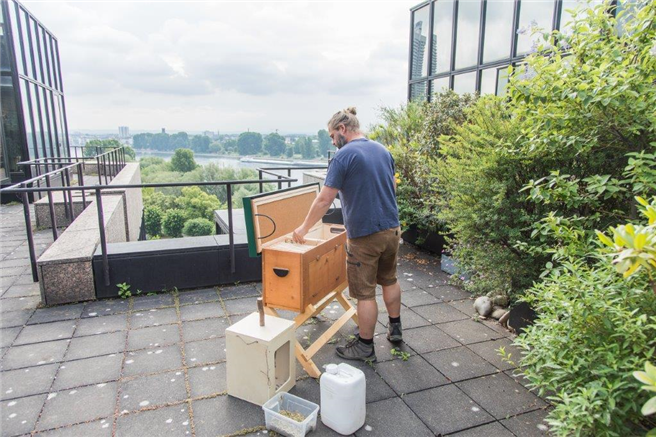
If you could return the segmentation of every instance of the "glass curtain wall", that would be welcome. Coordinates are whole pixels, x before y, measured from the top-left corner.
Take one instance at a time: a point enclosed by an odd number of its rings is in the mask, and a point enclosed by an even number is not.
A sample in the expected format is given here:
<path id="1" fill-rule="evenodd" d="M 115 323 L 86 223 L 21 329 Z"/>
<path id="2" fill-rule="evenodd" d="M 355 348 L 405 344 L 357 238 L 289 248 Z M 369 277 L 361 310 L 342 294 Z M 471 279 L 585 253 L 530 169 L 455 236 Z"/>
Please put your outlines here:
<path id="1" fill-rule="evenodd" d="M 581 4 L 581 0 L 429 0 L 411 9 L 410 69 L 408 99 L 430 100 L 431 95 L 446 88 L 461 92 L 492 93 L 502 95 L 505 91 L 508 66 L 515 65 L 535 49 L 538 38 L 531 33 L 535 30 L 551 31 L 559 26 L 562 9 L 568 9 Z M 564 12 L 564 27 L 571 14 Z"/>
<path id="2" fill-rule="evenodd" d="M 70 154 L 64 97 L 59 60 L 59 49 L 57 40 L 49 30 L 21 4 L 13 0 L 2 0 L 1 34 L 0 49 L 2 64 L 2 129 L 0 136 L 2 143 L 2 167 L 0 174 L 3 183 L 16 182 L 29 177 L 16 163 L 46 157 L 68 157 Z"/>

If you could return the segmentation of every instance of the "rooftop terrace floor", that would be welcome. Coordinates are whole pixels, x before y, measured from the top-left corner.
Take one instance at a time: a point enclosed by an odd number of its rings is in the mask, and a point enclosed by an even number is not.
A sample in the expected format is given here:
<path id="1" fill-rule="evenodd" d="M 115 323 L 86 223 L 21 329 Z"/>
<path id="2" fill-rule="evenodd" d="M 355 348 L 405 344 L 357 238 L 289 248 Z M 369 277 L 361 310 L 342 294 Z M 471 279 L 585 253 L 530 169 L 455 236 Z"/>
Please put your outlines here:
<path id="1" fill-rule="evenodd" d="M 40 309 L 39 284 L 32 282 L 21 206 L 3 206 L 0 212 L 0 430 L 2 436 L 36 435 L 51 436 L 170 436 L 265 435 L 262 408 L 226 395 L 224 329 L 254 310 L 262 285 L 257 283 L 67 305 Z M 448 284 L 437 259 L 404 244 L 399 262 L 405 342 L 399 348 L 411 355 L 407 362 L 391 355 L 392 344 L 384 338 L 386 319 L 382 297 L 378 296 L 381 311 L 375 341 L 378 363 L 355 363 L 365 372 L 367 385 L 367 425 L 356 432 L 356 436 L 546 436 L 546 403 L 524 387 L 524 381 L 513 374 L 513 365 L 502 361 L 495 351 L 502 346 L 516 358 L 519 354 L 511 345 L 511 334 L 495 322 L 476 321 L 469 294 Z M 304 345 L 316 339 L 343 311 L 336 303 L 297 331 L 297 339 Z M 319 404 L 319 383 L 297 366 L 298 381 L 292 393 Z M 328 344 L 314 357 L 317 365 L 342 362 L 334 353 L 335 344 Z M 35 240 L 40 253 L 53 241 L 51 231 L 38 231 Z M 340 344 L 356 331 L 352 321 L 334 337 Z M 312 436 L 338 435 L 320 423 Z"/>

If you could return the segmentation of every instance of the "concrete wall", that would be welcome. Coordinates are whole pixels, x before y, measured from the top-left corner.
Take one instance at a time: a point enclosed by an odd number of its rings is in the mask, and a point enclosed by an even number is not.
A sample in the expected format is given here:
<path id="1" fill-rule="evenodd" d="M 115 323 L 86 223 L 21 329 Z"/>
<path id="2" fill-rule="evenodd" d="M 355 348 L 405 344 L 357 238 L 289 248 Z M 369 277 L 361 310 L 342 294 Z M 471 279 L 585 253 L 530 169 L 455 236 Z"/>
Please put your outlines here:
<path id="1" fill-rule="evenodd" d="M 323 187 L 327 171 L 328 170 L 311 170 L 313 171 L 303 172 L 303 184 L 314 183 L 320 183 L 320 187 Z"/>
<path id="2" fill-rule="evenodd" d="M 47 305 L 75 302 L 95 299 L 96 295 L 91 260 L 100 240 L 99 226 L 95 196 L 88 196 L 89 205 L 44 253 L 37 261 L 37 266 L 43 303 Z M 103 213 L 106 238 L 108 243 L 136 241 L 138 237 L 143 206 L 142 204 L 141 189 L 117 189 L 103 191 Z M 138 163 L 130 163 L 112 180 L 115 185 L 141 182 Z"/>

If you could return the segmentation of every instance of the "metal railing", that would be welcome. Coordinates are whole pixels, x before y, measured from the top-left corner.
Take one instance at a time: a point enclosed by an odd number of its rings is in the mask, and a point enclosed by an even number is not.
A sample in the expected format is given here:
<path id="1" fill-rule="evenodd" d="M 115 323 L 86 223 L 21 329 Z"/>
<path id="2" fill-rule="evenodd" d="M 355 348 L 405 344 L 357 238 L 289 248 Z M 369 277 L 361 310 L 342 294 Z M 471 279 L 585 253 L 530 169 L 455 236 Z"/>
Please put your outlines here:
<path id="1" fill-rule="evenodd" d="M 283 168 L 275 168 L 257 169 L 263 173 L 277 175 L 277 180 L 266 179 L 194 182 L 166 183 L 150 183 L 111 185 L 87 185 L 54 187 L 50 186 L 42 187 L 28 187 L 36 178 L 0 190 L 0 192 L 20 194 L 23 199 L 26 228 L 30 258 L 32 269 L 33 281 L 38 283 L 38 278 L 32 226 L 31 222 L 28 199 L 28 194 L 45 192 L 51 200 L 53 192 L 61 191 L 64 198 L 72 199 L 72 192 L 81 192 L 86 206 L 85 193 L 93 191 L 95 196 L 100 237 L 100 244 L 105 285 L 109 285 L 109 267 L 102 201 L 102 191 L 111 190 L 176 187 L 199 186 L 226 186 L 228 219 L 231 272 L 236 273 L 232 195 L 234 186 L 250 184 L 259 184 L 261 193 L 263 184 L 277 183 L 280 188 L 284 182 L 290 185 L 298 179 L 276 174 L 269 170 L 287 170 L 287 166 Z M 54 209 L 50 200 L 50 214 L 54 221 Z M 75 166 L 81 166 L 83 163 L 75 163 L 63 169 Z M 58 235 L 53 230 L 53 236 Z M 290 173 L 293 168 L 288 168 Z"/>
<path id="2" fill-rule="evenodd" d="M 273 171 L 287 171 L 287 179 L 291 178 L 291 170 L 303 170 L 324 169 L 328 168 L 326 165 L 318 166 L 286 167 L 273 167 L 259 168 L 257 169 L 260 180 L 262 180 L 264 174 L 277 177 L 278 179 L 278 189 L 282 189 L 282 183 L 287 182 L 289 187 L 291 187 L 291 181 L 283 181 L 280 179 L 285 177 Z M 259 190 L 261 194 L 263 191 L 263 184 L 262 181 L 259 185 Z"/>

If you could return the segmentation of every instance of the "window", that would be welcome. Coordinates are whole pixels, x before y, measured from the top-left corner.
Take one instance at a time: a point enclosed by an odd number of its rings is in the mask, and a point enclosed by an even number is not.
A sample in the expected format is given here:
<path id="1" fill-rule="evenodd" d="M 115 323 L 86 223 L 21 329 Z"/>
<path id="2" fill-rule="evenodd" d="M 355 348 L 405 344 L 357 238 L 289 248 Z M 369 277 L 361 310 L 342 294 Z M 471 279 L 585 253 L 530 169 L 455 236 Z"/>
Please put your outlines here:
<path id="1" fill-rule="evenodd" d="M 488 0 L 486 8 L 486 15 L 484 40 L 483 63 L 487 63 L 511 57 L 511 45 L 513 21 L 514 2 L 506 0 Z"/>
<path id="2" fill-rule="evenodd" d="M 429 28 L 429 6 L 426 6 L 414 12 L 412 44 L 412 52 L 411 75 L 412 79 L 414 79 L 427 76 L 428 66 L 428 53 L 427 40 Z"/>
<path id="3" fill-rule="evenodd" d="M 427 82 L 416 83 L 411 85 L 410 90 L 410 101 L 426 101 L 427 97 Z"/>
<path id="4" fill-rule="evenodd" d="M 480 94 L 496 94 L 497 74 L 497 68 L 492 68 L 481 71 L 481 85 Z"/>
<path id="5" fill-rule="evenodd" d="M 454 76 L 454 91 L 459 94 L 468 93 L 474 93 L 476 90 L 476 72 L 472 72 L 470 73 L 466 73 Z"/>
<path id="6" fill-rule="evenodd" d="M 439 0 L 434 4 L 433 21 L 433 47 L 432 51 L 433 57 L 431 67 L 431 74 L 437 74 L 450 71 L 451 67 L 452 38 L 453 24 L 453 12 L 454 4 L 453 0 Z"/>
<path id="7" fill-rule="evenodd" d="M 435 79 L 431 81 L 431 92 L 432 94 L 436 94 L 446 91 L 444 90 L 449 90 L 449 77 L 445 77 L 443 78 Z"/>
<path id="8" fill-rule="evenodd" d="M 20 26 L 21 30 L 20 41 L 20 50 L 25 56 L 26 65 L 25 66 L 25 75 L 29 77 L 34 77 L 34 72 L 32 62 L 32 57 L 31 42 L 29 30 L 29 25 L 30 21 L 27 15 L 24 11 L 20 10 L 19 14 L 20 18 Z M 18 8 L 18 5 L 15 7 Z"/>
<path id="9" fill-rule="evenodd" d="M 505 95 L 508 82 L 508 67 L 502 67 L 498 69 L 496 89 L 496 96 L 503 96 Z"/>
<path id="10" fill-rule="evenodd" d="M 479 36 L 481 0 L 460 0 L 458 8 L 456 46 L 455 69 L 460 69 L 477 65 L 478 61 Z"/>
<path id="11" fill-rule="evenodd" d="M 543 43 L 542 33 L 551 31 L 554 7 L 554 0 L 521 0 L 520 5 L 520 14 L 519 27 L 517 31 L 517 55 L 527 54 L 533 52 L 542 41 Z"/>

